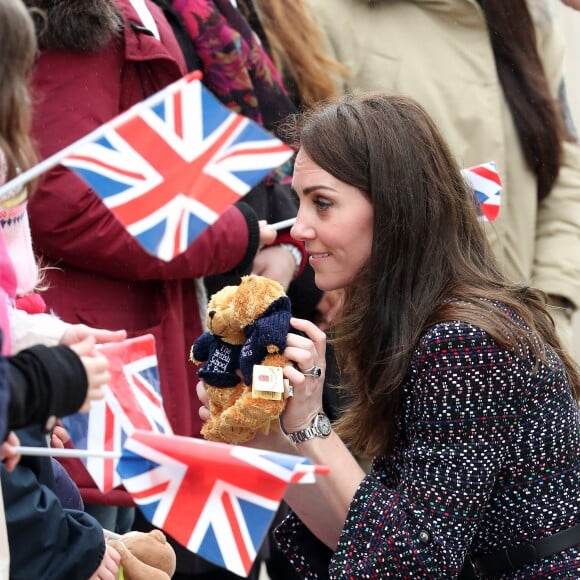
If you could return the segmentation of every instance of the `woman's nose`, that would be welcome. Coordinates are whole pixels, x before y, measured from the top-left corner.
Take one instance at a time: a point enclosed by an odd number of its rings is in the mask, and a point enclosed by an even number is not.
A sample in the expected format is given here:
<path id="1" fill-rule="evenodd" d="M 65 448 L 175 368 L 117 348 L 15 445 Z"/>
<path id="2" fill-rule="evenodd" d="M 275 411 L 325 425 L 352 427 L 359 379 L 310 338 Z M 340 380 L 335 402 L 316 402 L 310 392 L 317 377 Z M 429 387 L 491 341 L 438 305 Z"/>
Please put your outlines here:
<path id="1" fill-rule="evenodd" d="M 299 212 L 295 223 L 290 230 L 290 235 L 295 239 L 301 241 L 308 239 L 312 239 L 314 235 L 314 231 L 312 227 L 308 226 L 305 222 L 303 217 L 301 219 L 300 212 Z"/>

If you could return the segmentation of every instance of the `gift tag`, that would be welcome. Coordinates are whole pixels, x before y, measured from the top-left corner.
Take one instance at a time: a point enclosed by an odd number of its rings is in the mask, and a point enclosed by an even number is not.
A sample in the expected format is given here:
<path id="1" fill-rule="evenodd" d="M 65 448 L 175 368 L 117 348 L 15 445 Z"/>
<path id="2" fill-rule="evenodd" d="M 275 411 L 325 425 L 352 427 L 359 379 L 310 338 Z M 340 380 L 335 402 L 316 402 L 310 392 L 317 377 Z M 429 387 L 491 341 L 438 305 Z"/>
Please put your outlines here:
<path id="1" fill-rule="evenodd" d="M 283 372 L 281 367 L 261 365 L 254 365 L 253 369 L 252 392 L 252 397 L 273 400 L 281 400 L 285 391 L 284 386 Z"/>

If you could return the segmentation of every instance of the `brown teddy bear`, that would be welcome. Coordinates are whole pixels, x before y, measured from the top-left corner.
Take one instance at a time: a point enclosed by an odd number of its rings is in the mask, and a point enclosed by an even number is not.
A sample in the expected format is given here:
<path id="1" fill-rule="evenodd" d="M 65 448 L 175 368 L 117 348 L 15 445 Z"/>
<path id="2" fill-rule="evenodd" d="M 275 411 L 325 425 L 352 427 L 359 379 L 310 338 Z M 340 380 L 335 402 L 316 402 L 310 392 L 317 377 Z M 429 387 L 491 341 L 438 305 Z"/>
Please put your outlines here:
<path id="1" fill-rule="evenodd" d="M 247 440 L 251 434 L 239 429 L 237 433 L 229 433 L 221 434 L 220 416 L 225 409 L 233 405 L 241 395 L 244 388 L 244 383 L 238 374 L 240 353 L 245 337 L 243 330 L 233 316 L 233 299 L 238 288 L 237 286 L 226 286 L 212 296 L 208 304 L 206 319 L 207 331 L 196 340 L 190 351 L 190 360 L 197 364 L 205 363 L 197 374 L 205 383 L 209 398 L 211 419 L 204 424 L 201 433 L 207 440 L 226 442 L 234 436 L 237 440 Z"/>
<path id="2" fill-rule="evenodd" d="M 164 533 L 157 528 L 147 533 L 134 531 L 123 535 L 118 539 L 111 539 L 107 541 L 121 554 L 121 563 L 119 580 L 169 580 L 174 575 L 176 567 L 176 557 L 174 549 L 168 542 Z"/>
<path id="3" fill-rule="evenodd" d="M 213 295 L 208 306 L 208 332 L 201 336 L 192 347 L 190 359 L 197 363 L 207 361 L 198 374 L 207 385 L 210 405 L 210 418 L 201 432 L 206 438 L 236 444 L 250 440 L 260 431 L 267 433 L 271 425 L 275 424 L 286 403 L 286 391 L 281 369 L 290 362 L 281 354 L 286 347 L 286 338 L 290 329 L 291 307 L 283 288 L 278 282 L 262 276 L 251 275 L 242 277 L 240 286 L 227 286 Z M 244 383 L 227 386 L 218 383 L 233 381 L 231 372 L 239 379 L 240 372 Z M 239 332 L 244 333 L 241 343 Z"/>

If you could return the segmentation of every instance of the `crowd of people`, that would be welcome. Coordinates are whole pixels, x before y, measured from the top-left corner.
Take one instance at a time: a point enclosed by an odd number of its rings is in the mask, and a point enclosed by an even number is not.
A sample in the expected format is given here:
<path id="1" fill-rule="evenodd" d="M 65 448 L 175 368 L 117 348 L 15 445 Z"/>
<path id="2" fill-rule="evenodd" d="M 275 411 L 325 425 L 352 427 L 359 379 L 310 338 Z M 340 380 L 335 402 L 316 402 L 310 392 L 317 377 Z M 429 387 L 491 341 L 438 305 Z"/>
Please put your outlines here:
<path id="1" fill-rule="evenodd" d="M 3 442 L 0 470 L 0 578 L 116 579 L 120 558 L 103 533 L 151 529 L 123 487 L 100 493 L 80 459 L 17 456 L 15 445 L 59 446 L 66 437 L 57 419 L 90 406 L 110 378 L 107 361 L 94 345 L 150 333 L 155 336 L 164 408 L 175 433 L 196 438 L 208 416 L 206 392 L 186 354 L 202 331 L 208 295 L 251 271 L 278 280 L 291 298 L 294 316 L 285 356 L 294 363 L 283 371 L 295 390 L 281 418 L 281 430 L 258 436 L 250 445 L 305 456 L 332 469 L 313 486 L 289 487 L 275 528 L 249 576 L 257 580 L 264 559 L 272 579 L 420 577 L 576 577 L 580 568 L 580 373 L 569 352 L 572 316 L 580 301 L 580 149 L 566 98 L 563 41 L 547 0 L 295 0 L 0 0 L 0 185 L 193 70 L 202 70 L 202 82 L 223 104 L 255 121 L 297 149 L 294 159 L 271 174 L 204 231 L 183 253 L 167 263 L 147 253 L 114 217 L 94 190 L 61 164 L 0 199 L 0 437 Z M 498 221 L 483 224 L 460 168 L 494 160 L 504 183 Z M 176 580 L 235 577 L 174 543 L 177 556 Z M 296 217 L 293 227 L 277 232 L 267 224 Z"/>

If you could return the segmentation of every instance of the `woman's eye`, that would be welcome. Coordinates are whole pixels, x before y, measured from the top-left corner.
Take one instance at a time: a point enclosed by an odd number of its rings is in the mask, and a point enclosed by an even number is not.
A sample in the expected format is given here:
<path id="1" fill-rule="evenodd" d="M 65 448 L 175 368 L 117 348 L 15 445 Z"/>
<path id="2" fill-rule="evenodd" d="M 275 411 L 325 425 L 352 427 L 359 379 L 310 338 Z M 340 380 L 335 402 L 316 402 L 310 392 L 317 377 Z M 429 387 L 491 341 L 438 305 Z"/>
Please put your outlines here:
<path id="1" fill-rule="evenodd" d="M 318 197 L 313 200 L 314 205 L 319 209 L 317 210 L 325 210 L 331 207 L 332 206 L 332 202 L 324 198 Z"/>

